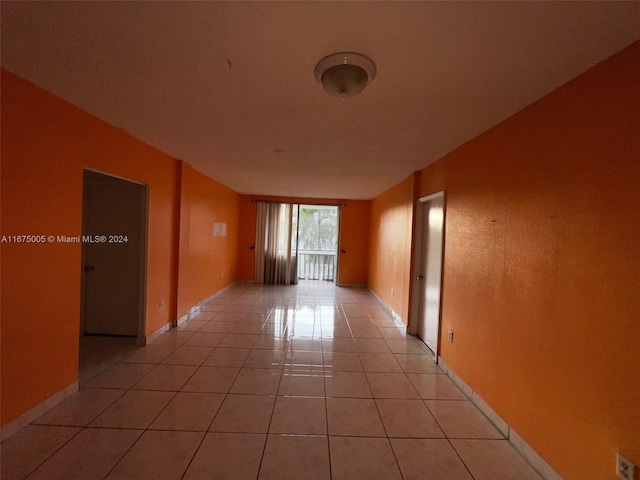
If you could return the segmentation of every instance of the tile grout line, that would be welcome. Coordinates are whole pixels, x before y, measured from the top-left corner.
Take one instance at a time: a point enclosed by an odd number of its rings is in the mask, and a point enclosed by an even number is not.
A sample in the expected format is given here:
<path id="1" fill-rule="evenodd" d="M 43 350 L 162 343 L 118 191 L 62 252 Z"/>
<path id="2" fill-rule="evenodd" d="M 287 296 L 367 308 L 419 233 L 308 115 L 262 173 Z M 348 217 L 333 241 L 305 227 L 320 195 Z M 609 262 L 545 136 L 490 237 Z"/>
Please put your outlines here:
<path id="1" fill-rule="evenodd" d="M 63 443 L 48 456 L 28 473 L 28 475 L 24 478 L 27 478 L 33 474 L 39 469 L 50 459 L 77 436 L 87 427 L 79 427 L 79 430 L 66 441 Z"/>
<path id="2" fill-rule="evenodd" d="M 121 389 L 126 391 L 103 409 L 96 415 L 85 425 L 79 428 L 78 432 L 71 437 L 65 442 L 58 447 L 53 453 L 46 458 L 36 467 L 30 472 L 28 476 L 32 474 L 42 466 L 74 438 L 79 435 L 86 430 L 92 428 L 97 428 L 95 427 L 90 427 L 90 424 L 94 421 L 107 410 L 111 407 L 128 392 L 132 390 L 133 386 L 126 389 Z M 143 433 L 139 436 L 133 444 L 126 450 L 115 464 L 109 471 L 105 477 L 106 478 L 111 472 L 121 461 L 142 436 L 147 429 L 144 429 Z M 103 372 L 99 373 L 96 377 L 101 374 L 104 373 L 122 362 L 122 358 L 120 360 L 114 363 L 114 365 Z M 139 380 L 140 381 L 155 369 L 152 369 Z M 139 429 L 130 429 L 133 430 L 141 430 Z M 34 425 L 33 421 L 30 425 Z M 82 387 L 85 388 L 92 388 L 90 387 Z M 104 429 L 109 428 L 107 427 L 103 427 Z M 123 359 L 127 357 L 125 356 Z"/>
<path id="3" fill-rule="evenodd" d="M 113 472 L 126 456 L 139 442 L 142 438 L 149 430 L 149 428 L 153 423 L 176 397 L 179 391 L 179 390 L 174 392 L 172 397 L 158 413 L 148 424 L 144 429 L 139 429 L 143 432 L 137 438 L 112 467 L 104 477 L 105 479 Z M 156 366 L 140 379 L 141 380 L 127 390 L 127 393 L 133 391 L 135 386 L 139 383 L 154 370 L 160 364 L 156 364 Z M 198 370 L 196 369 L 182 385 L 183 387 L 195 373 Z M 140 391 L 155 391 L 153 390 L 137 390 Z M 106 429 L 110 427 L 102 427 Z M 165 359 L 170 355 L 169 353 Z M 167 392 L 165 389 L 163 392 Z M 139 430 L 137 429 L 131 429 L 134 430 Z M 123 397 L 126 393 L 122 395 Z"/>
<path id="4" fill-rule="evenodd" d="M 331 459 L 330 433 L 329 427 L 328 408 L 326 381 L 327 376 L 326 375 L 325 353 L 323 349 L 321 352 L 322 356 L 322 370 L 323 382 L 324 396 L 325 414 L 325 418 L 327 438 L 327 447 L 329 466 L 329 480 L 332 480 L 333 476 L 333 471 Z M 322 338 L 322 327 L 321 330 L 321 340 Z M 322 346 L 322 340 L 321 342 L 321 348 Z"/>
<path id="5" fill-rule="evenodd" d="M 229 395 L 242 369 L 246 367 L 247 362 L 253 352 L 262 351 L 285 351 L 285 360 L 279 369 L 279 378 L 274 403 L 271 412 L 269 423 L 265 437 L 265 444 L 263 447 L 262 453 L 258 467 L 258 476 L 259 476 L 266 451 L 266 444 L 268 440 L 270 428 L 273 421 L 273 417 L 278 396 L 278 392 L 283 380 L 284 370 L 286 366 L 284 362 L 286 362 L 286 356 L 289 351 L 294 351 L 290 341 L 292 337 L 287 336 L 289 342 L 284 349 L 280 348 L 276 350 L 272 349 L 259 349 L 255 347 L 255 340 L 249 349 L 249 353 L 242 363 L 236 374 L 234 379 L 226 393 L 212 419 L 209 423 L 209 427 L 205 430 L 198 446 L 197 446 L 182 475 L 183 479 L 202 445 L 206 436 L 210 433 L 210 429 L 218 415 L 222 406 Z M 150 431 L 149 427 L 165 412 L 171 402 L 173 402 L 182 389 L 198 371 L 199 369 L 203 367 L 208 358 L 219 348 L 244 349 L 244 347 L 222 347 L 218 346 L 231 334 L 244 335 L 254 335 L 254 332 L 236 332 L 230 331 L 228 332 L 219 332 L 224 334 L 219 342 L 213 348 L 212 352 L 199 364 L 194 366 L 197 367 L 184 382 L 180 390 L 174 392 L 174 394 L 164 407 L 160 411 L 151 421 L 132 445 L 122 456 L 111 469 L 107 475 L 108 475 L 120 464 L 122 460 L 133 448 L 147 431 Z M 321 330 L 320 341 L 321 345 L 320 353 L 322 360 L 322 368 L 321 370 L 323 378 L 324 395 L 323 396 L 325 404 L 325 419 L 327 431 L 326 431 L 329 460 L 329 473 L 331 478 L 333 473 L 331 466 L 331 456 L 329 426 L 328 411 L 328 405 L 327 400 L 334 397 L 328 397 L 326 386 L 327 384 L 327 375 L 329 372 L 325 363 L 326 357 L 325 353 L 329 353 L 329 350 L 325 350 L 324 346 L 321 341 L 325 339 L 322 330 L 322 323 L 320 320 L 320 332 Z M 158 363 L 151 363 L 155 366 L 151 370 L 142 376 L 136 383 L 128 388 L 126 388 L 124 393 L 107 406 L 99 413 L 94 417 L 96 418 L 99 416 L 112 406 L 123 395 L 131 391 L 159 391 L 166 392 L 166 390 L 138 390 L 134 389 L 135 386 L 154 371 L 159 365 L 182 365 L 180 364 L 168 364 L 162 363 L 172 355 L 186 343 L 189 339 L 185 339 L 183 342 L 176 345 L 173 350 Z M 367 399 L 373 399 L 376 406 L 376 410 L 379 416 L 385 433 L 385 437 L 392 450 L 396 463 L 396 465 L 402 476 L 398 461 L 390 441 L 390 437 L 382 420 L 376 399 L 373 394 L 367 373 L 373 373 L 371 372 L 366 372 L 363 367 L 361 373 L 363 373 L 367 382 L 367 385 L 371 393 L 371 397 L 367 397 Z M 345 304 L 341 303 L 337 304 L 337 300 L 334 300 L 333 305 L 339 307 L 343 313 L 341 314 L 339 309 L 336 311 L 338 320 L 344 321 L 351 335 L 349 338 L 354 345 L 354 347 L 356 338 L 353 334 L 353 329 L 345 310 Z M 353 317 L 353 319 L 367 318 L 371 321 L 371 325 L 380 336 L 381 337 L 373 337 L 382 339 L 388 347 L 389 344 L 386 338 L 381 335 L 380 329 L 371 318 L 367 311 L 367 317 Z M 215 312 L 213 316 L 208 320 L 203 322 L 198 329 L 192 331 L 190 330 L 182 330 L 185 332 L 190 331 L 192 335 L 198 332 L 202 332 L 202 330 L 208 322 L 215 321 L 215 319 L 222 310 L 219 312 Z M 265 320 L 261 323 L 261 330 L 256 335 L 260 335 L 267 325 L 271 325 L 268 319 L 275 309 L 272 307 L 267 315 Z M 358 351 L 357 346 L 356 347 L 355 352 L 360 363 L 362 366 L 362 354 L 367 352 Z M 300 301 L 299 296 L 295 298 L 285 300 L 296 306 Z M 396 355 L 390 347 L 388 351 L 383 354 L 388 354 L 397 361 Z M 160 429 L 159 431 L 179 431 L 192 432 L 193 430 Z M 86 426 L 81 428 L 72 438 L 87 428 L 102 428 L 100 427 L 90 427 Z M 241 319 L 237 319 L 233 321 L 234 327 L 243 323 Z M 122 362 L 122 360 L 128 356 L 128 355 L 117 361 L 116 364 L 124 364 L 129 362 Z M 347 437 L 361 438 L 364 436 L 354 435 L 344 435 Z M 241 302 L 235 301 L 237 303 L 230 303 L 225 305 L 241 305 Z M 364 304 L 355 302 L 352 304 L 347 305 L 361 305 L 364 309 Z M 408 378 L 405 368 L 401 366 L 402 372 Z M 246 310 L 245 312 L 234 312 L 240 314 L 241 317 L 247 314 Z M 295 317 L 294 317 L 290 319 L 289 318 L 287 323 L 295 322 Z M 205 345 L 190 345 L 196 348 L 205 347 Z M 68 443 L 72 439 L 68 439 L 58 450 Z M 273 299 L 273 303 L 277 303 L 279 299 L 284 297 L 278 297 L 278 299 Z M 359 327 L 363 327 L 368 328 L 370 325 L 356 325 Z M 106 387 L 84 387 L 87 388 L 92 388 L 97 389 Z M 49 457 L 36 468 L 39 468 Z M 242 294 L 238 294 L 236 298 L 240 298 Z M 230 312 L 240 307 L 234 307 Z M 330 353 L 336 353 L 332 348 Z M 103 372 L 96 374 L 97 378 Z M 252 393 L 252 395 L 261 395 L 258 393 Z M 314 327 L 318 320 L 314 320 Z M 370 337 L 357 337 L 367 339 Z M 355 397 L 342 397 L 345 398 L 357 398 Z M 415 389 L 412 381 L 411 386 Z M 351 370 L 344 370 L 347 372 L 351 372 Z M 134 428 L 130 430 L 140 430 Z M 382 438 L 380 437 L 370 437 L 373 438 Z M 300 325 L 306 325 L 304 322 Z M 212 334 L 217 332 L 208 332 Z M 330 338 L 334 339 L 335 337 L 331 336 Z M 402 352 L 408 354 L 411 352 Z M 387 373 L 383 371 L 378 373 Z M 334 372 L 332 368 L 331 372 Z M 360 372 L 357 370 L 354 372 Z M 170 346 L 174 345 L 166 345 Z"/>
<path id="6" fill-rule="evenodd" d="M 192 463 L 210 431 L 211 428 L 223 405 L 225 401 L 228 397 L 230 391 L 238 377 L 242 367 L 241 365 L 234 380 L 229 387 L 229 390 L 225 394 L 207 428 L 204 432 L 203 436 L 186 467 L 181 477 L 182 480 L 187 473 Z M 203 360 L 203 364 L 215 351 L 216 346 L 209 356 Z M 245 362 L 248 357 L 243 361 L 243 366 Z M 222 339 L 226 338 L 226 334 L 224 338 Z"/>
<path id="7" fill-rule="evenodd" d="M 363 366 L 363 369 L 367 383 L 371 392 L 373 401 L 381 423 L 385 433 L 387 442 L 393 456 L 395 460 L 395 464 L 398 472 L 403 480 L 404 476 L 401 469 L 394 449 L 385 424 L 378 406 L 378 399 L 376 399 L 370 384 L 369 379 L 364 368 L 364 364 L 362 361 L 361 353 L 366 353 L 364 352 L 358 352 L 358 354 L 360 361 Z M 377 326 L 376 327 L 374 323 L 376 330 L 380 336 L 381 339 L 382 337 Z M 394 353 L 390 352 L 391 356 L 395 359 Z M 387 343 L 384 338 L 385 344 L 389 348 Z M 354 344 L 355 342 L 355 336 L 354 338 Z"/>
<path id="8" fill-rule="evenodd" d="M 448 443 L 458 458 L 464 466 L 471 478 L 475 480 L 475 477 L 460 454 L 452 443 L 450 438 L 446 435 L 446 439 Z"/>
<path id="9" fill-rule="evenodd" d="M 256 480 L 258 480 L 266 451 L 267 444 L 269 439 L 269 433 L 277 400 L 277 394 L 281 385 L 284 366 L 284 362 L 286 362 L 286 349 L 285 351 L 285 358 L 283 361 L 283 368 L 280 372 L 280 376 L 276 390 L 275 396 L 268 425 L 266 429 L 265 438 L 265 442 L 263 447 L 261 456 L 256 475 Z M 245 361 L 246 364 L 246 358 Z"/>
<path id="10" fill-rule="evenodd" d="M 464 466 L 471 478 L 475 480 L 475 478 L 457 450 L 455 448 L 451 441 L 451 439 L 444 429 L 442 427 L 424 399 L 422 401 L 425 406 L 444 435 L 446 440 Z"/>

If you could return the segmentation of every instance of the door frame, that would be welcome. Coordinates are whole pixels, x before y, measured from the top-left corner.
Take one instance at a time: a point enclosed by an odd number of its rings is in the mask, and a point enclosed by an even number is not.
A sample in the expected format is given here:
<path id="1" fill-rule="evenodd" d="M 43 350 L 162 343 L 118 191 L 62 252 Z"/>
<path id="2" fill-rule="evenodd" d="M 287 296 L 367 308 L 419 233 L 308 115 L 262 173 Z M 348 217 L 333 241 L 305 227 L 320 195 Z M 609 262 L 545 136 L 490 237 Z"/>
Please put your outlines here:
<path id="1" fill-rule="evenodd" d="M 141 251 L 138 269 L 138 299 L 139 297 L 136 344 L 141 345 L 146 345 L 146 298 L 148 247 L 149 186 L 144 183 L 90 168 L 83 168 L 82 222 L 82 235 L 84 235 L 88 219 L 88 213 L 85 204 L 87 186 L 93 181 L 86 182 L 84 178 L 85 172 L 89 172 L 126 182 L 141 187 L 141 210 L 142 214 L 140 220 L 140 249 Z M 84 268 L 86 261 L 86 250 L 82 243 L 81 254 L 81 288 L 80 331 L 80 335 L 84 335 L 86 327 L 86 273 Z M 100 181 L 94 181 L 93 184 L 101 184 Z"/>
<path id="2" fill-rule="evenodd" d="M 336 207 L 337 233 L 334 265 L 334 276 L 332 283 L 337 286 L 340 286 L 339 279 L 339 268 L 340 264 L 342 225 L 341 226 L 342 218 L 342 209 L 346 204 L 328 203 L 310 203 L 299 202 L 292 205 L 297 205 L 299 215 L 299 208 L 304 207 L 316 208 L 318 210 Z M 298 215 L 298 222 L 297 224 L 298 234 L 299 239 L 299 232 L 300 220 Z"/>
<path id="3" fill-rule="evenodd" d="M 333 284 L 336 286 L 340 286 L 339 276 L 340 278 L 340 267 L 342 251 L 341 247 L 342 235 L 342 209 L 344 205 L 340 204 L 337 204 L 337 226 L 338 232 L 337 232 L 336 255 L 335 264 L 334 266 L 335 272 Z"/>
<path id="4" fill-rule="evenodd" d="M 436 363 L 440 352 L 442 324 L 442 309 L 444 266 L 444 258 L 446 234 L 446 192 L 443 190 L 433 194 L 422 197 L 416 201 L 414 238 L 412 255 L 413 259 L 411 285 L 411 309 L 410 320 L 407 332 L 413 335 L 417 335 L 421 309 L 420 304 L 421 293 L 420 289 L 423 282 L 416 277 L 421 274 L 422 254 L 422 249 L 424 238 L 424 226 L 423 224 L 424 210 L 427 204 L 437 199 L 442 199 L 443 207 L 443 223 L 441 259 L 440 290 L 437 343 L 437 351 L 434 352 Z"/>

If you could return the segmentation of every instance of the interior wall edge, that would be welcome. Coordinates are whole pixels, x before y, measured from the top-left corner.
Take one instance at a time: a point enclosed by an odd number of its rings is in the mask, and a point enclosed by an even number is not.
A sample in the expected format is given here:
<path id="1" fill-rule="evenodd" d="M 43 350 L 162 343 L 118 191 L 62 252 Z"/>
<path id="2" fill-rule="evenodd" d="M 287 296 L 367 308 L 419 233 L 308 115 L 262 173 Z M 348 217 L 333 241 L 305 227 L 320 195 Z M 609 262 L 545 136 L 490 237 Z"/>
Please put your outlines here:
<path id="1" fill-rule="evenodd" d="M 367 286 L 366 287 L 378 302 L 392 317 L 401 327 L 405 328 L 408 326 L 404 322 L 401 316 L 390 307 L 371 287 Z"/>
<path id="2" fill-rule="evenodd" d="M 77 380 L 30 409 L 15 419 L 0 427 L 0 441 L 3 442 L 38 418 L 76 393 L 79 389 L 79 381 Z"/>
<path id="3" fill-rule="evenodd" d="M 458 387 L 465 395 L 500 432 L 532 467 L 546 480 L 563 480 L 561 476 L 521 437 L 517 434 L 513 428 L 492 409 L 490 405 L 485 402 L 479 394 L 475 391 L 452 369 L 446 363 L 441 357 L 438 357 L 438 364 L 443 371 Z"/>

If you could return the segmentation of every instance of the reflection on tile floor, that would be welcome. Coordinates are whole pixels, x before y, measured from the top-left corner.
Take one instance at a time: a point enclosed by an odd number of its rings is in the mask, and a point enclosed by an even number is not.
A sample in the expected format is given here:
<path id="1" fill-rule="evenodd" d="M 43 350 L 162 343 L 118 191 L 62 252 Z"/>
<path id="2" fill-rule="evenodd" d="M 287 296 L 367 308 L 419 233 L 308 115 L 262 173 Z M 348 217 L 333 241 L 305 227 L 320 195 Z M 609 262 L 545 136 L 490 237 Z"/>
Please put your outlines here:
<path id="1" fill-rule="evenodd" d="M 405 333 L 368 291 L 315 283 L 288 287 L 235 285 L 204 306 L 192 320 L 167 332 L 145 347 L 136 347 L 133 339 L 112 337 L 85 337 L 81 339 L 80 391 L 2 443 L 1 477 L 6 480 L 27 478 L 244 479 L 476 479 L 537 479 L 541 478 L 435 364 L 423 343 Z"/>

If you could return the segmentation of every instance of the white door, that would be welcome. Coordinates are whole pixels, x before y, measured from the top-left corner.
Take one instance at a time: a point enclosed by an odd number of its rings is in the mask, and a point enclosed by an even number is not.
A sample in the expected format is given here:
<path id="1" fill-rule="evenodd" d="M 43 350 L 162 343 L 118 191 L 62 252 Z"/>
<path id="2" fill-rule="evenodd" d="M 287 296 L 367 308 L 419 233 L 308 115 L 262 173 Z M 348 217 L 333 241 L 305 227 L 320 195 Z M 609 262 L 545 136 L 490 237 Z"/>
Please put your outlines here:
<path id="1" fill-rule="evenodd" d="M 146 215 L 146 186 L 91 172 L 86 172 L 85 178 L 83 215 L 84 219 L 83 236 L 90 237 L 92 241 L 83 241 L 83 269 L 84 289 L 83 293 L 84 333 L 132 336 L 138 335 L 143 310 L 144 222 Z M 105 242 L 96 241 L 98 236 L 107 237 Z"/>
<path id="2" fill-rule="evenodd" d="M 444 215 L 443 206 L 443 198 L 439 197 L 423 204 L 422 213 L 422 244 L 420 259 L 420 266 L 418 278 L 420 282 L 419 289 L 419 300 L 418 335 L 437 356 L 439 334 L 442 264 L 443 230 Z"/>

